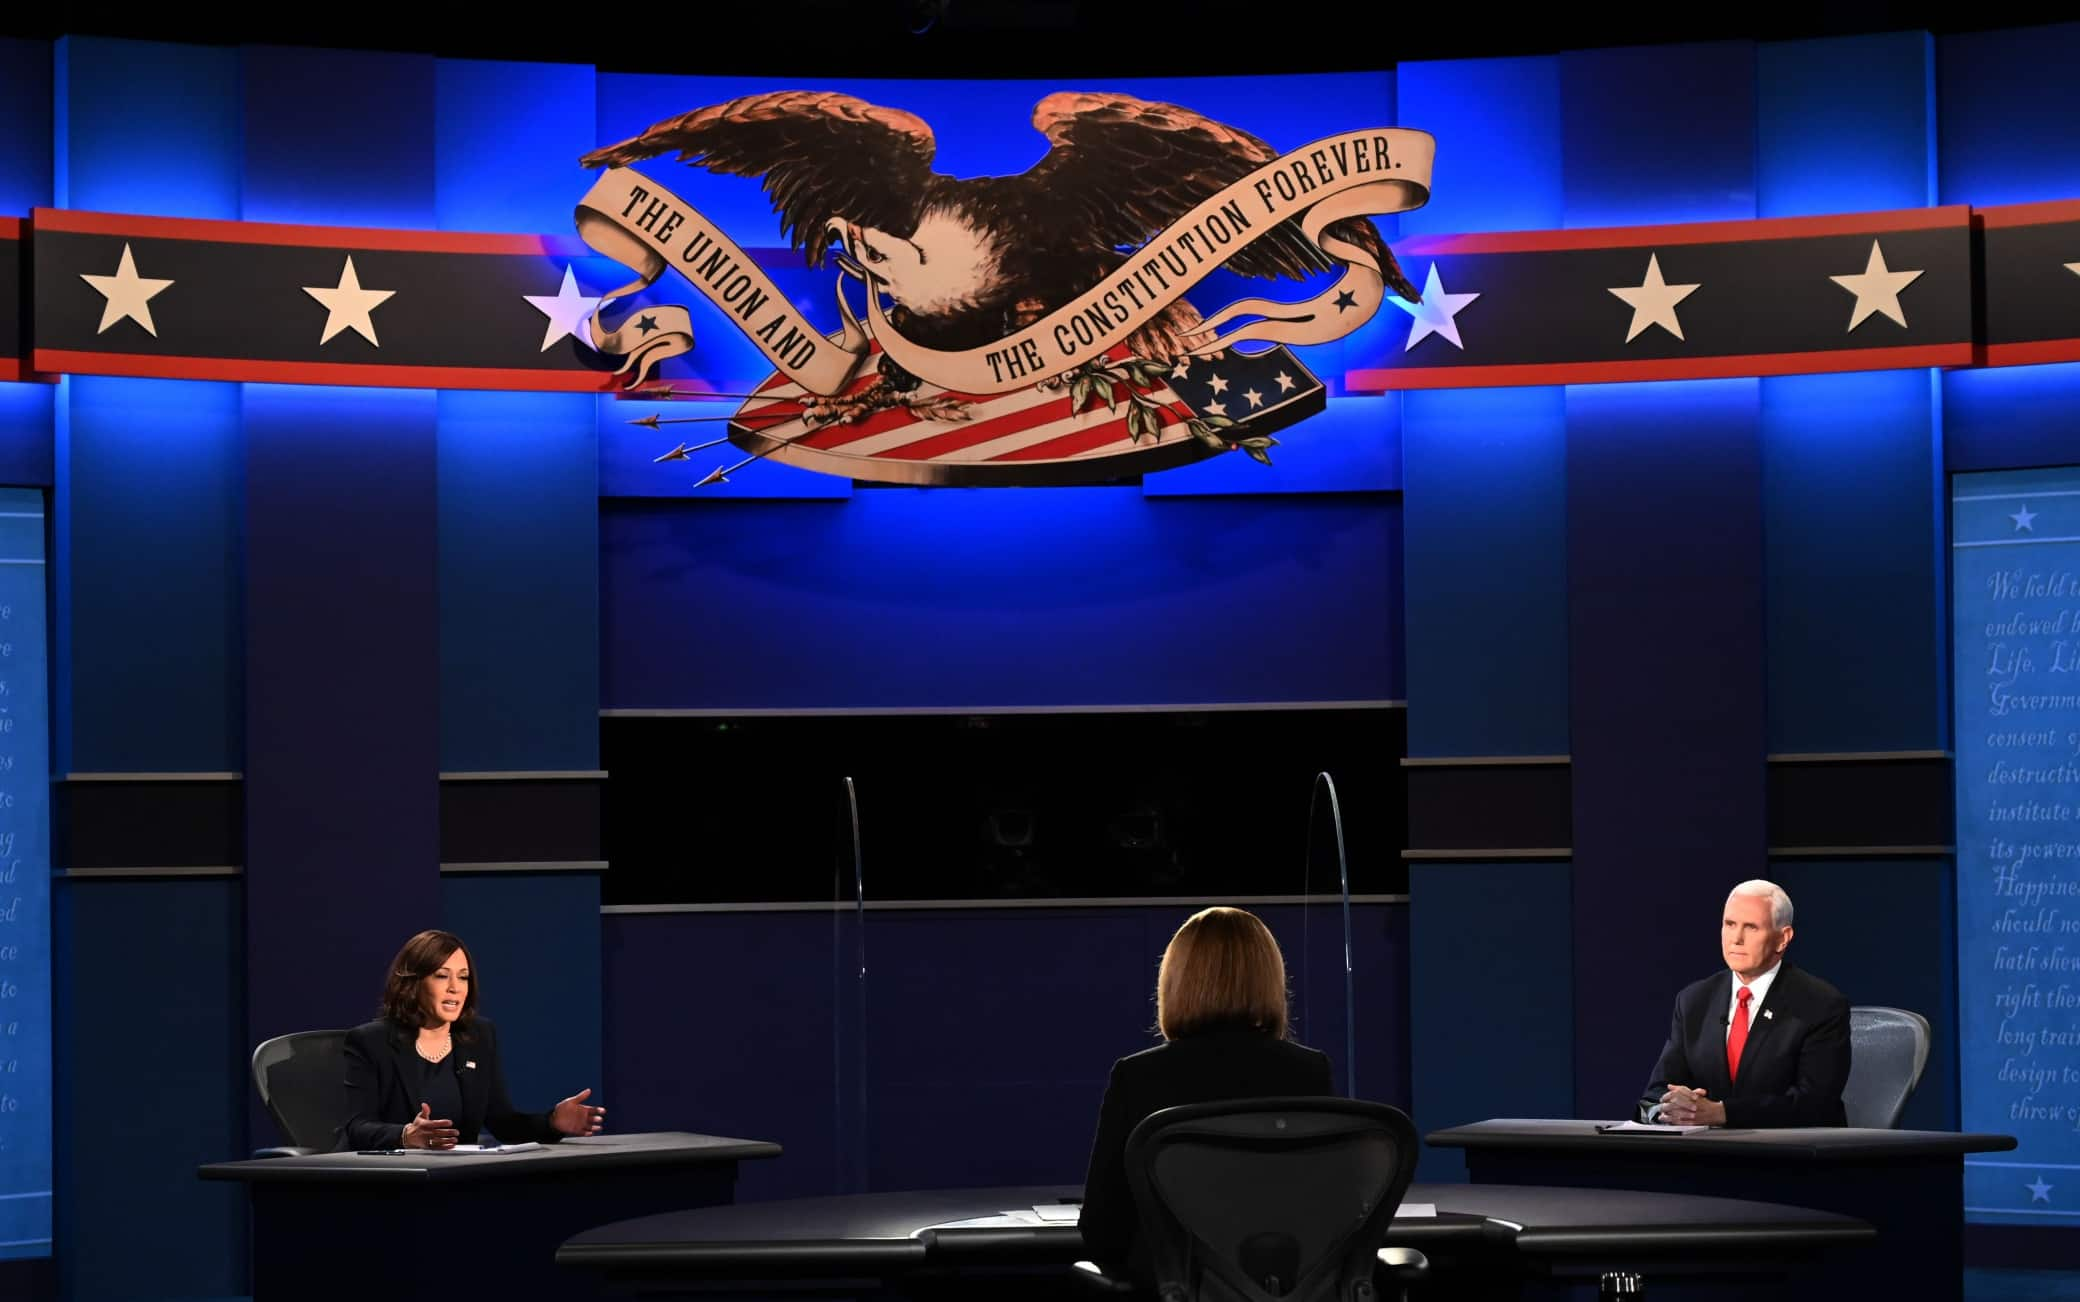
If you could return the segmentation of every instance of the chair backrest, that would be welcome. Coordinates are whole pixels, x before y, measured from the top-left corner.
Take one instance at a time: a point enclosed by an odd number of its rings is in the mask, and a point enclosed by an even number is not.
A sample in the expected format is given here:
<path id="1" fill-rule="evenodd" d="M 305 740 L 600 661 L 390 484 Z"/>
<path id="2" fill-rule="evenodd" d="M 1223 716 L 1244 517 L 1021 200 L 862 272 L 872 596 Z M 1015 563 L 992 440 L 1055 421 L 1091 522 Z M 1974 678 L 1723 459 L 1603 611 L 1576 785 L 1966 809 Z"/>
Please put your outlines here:
<path id="1" fill-rule="evenodd" d="M 1919 1083 L 1929 1054 L 1931 1028 L 1926 1018 L 1910 1010 L 1877 1006 L 1861 1006 L 1850 1009 L 1851 1072 L 1842 1097 L 1849 1127 L 1896 1128 L 1901 1113 Z"/>
<path id="2" fill-rule="evenodd" d="M 334 1147 L 336 1132 L 352 1111 L 345 1084 L 344 1030 L 318 1030 L 280 1036 L 264 1042 L 253 1052 L 252 1067 L 255 1084 L 284 1139 L 289 1145 L 327 1151 Z"/>
<path id="3" fill-rule="evenodd" d="M 1413 1174 L 1418 1142 L 1407 1115 L 1387 1105 L 1332 1097 L 1288 1097 L 1215 1102 L 1160 1110 L 1143 1120 L 1128 1138 L 1125 1161 L 1160 1298 L 1170 1302 L 1371 1302 L 1377 1253 Z"/>

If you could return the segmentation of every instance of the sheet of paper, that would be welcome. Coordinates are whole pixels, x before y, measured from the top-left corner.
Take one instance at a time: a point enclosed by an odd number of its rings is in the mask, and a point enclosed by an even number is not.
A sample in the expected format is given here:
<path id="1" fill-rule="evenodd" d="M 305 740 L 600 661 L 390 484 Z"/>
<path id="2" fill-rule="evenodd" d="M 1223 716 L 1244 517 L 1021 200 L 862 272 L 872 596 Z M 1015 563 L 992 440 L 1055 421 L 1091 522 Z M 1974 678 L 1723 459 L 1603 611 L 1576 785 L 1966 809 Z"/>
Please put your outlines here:
<path id="1" fill-rule="evenodd" d="M 1701 1125 L 1671 1125 L 1655 1123 L 1640 1123 L 1633 1120 L 1612 1124 L 1600 1124 L 1596 1128 L 1599 1133 L 1638 1133 L 1684 1135 L 1706 1131 L 1712 1127 Z"/>
<path id="2" fill-rule="evenodd" d="M 1080 1205 L 1070 1204 L 1050 1204 L 1046 1205 L 1034 1205 L 1033 1210 L 1042 1222 L 1053 1224 L 1073 1224 L 1078 1222 L 1081 1210 Z"/>
<path id="3" fill-rule="evenodd" d="M 1401 1203 L 1395 1211 L 1396 1218 L 1433 1218 L 1437 1215 L 1435 1203 Z"/>
<path id="4" fill-rule="evenodd" d="M 484 1147 L 460 1145 L 450 1149 L 434 1149 L 418 1150 L 431 1154 L 458 1155 L 492 1155 L 516 1153 L 538 1149 L 542 1146 L 534 1141 Z"/>

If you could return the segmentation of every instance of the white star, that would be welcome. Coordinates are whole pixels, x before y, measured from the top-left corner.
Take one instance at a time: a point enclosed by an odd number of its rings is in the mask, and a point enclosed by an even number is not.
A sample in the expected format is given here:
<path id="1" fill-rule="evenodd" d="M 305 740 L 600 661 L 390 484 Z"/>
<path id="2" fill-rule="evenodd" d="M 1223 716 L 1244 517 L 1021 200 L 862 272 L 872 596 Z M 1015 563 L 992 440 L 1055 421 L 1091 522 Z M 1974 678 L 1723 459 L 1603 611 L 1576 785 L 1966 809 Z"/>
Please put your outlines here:
<path id="1" fill-rule="evenodd" d="M 1207 404 L 1205 409 L 1207 413 L 1214 415 L 1222 416 L 1226 415 L 1225 404 L 1215 401 Z"/>
<path id="2" fill-rule="evenodd" d="M 1479 297 L 1479 293 L 1447 294 L 1442 288 L 1437 266 L 1434 261 L 1428 270 L 1421 304 L 1412 304 L 1397 296 L 1389 296 L 1389 301 L 1410 314 L 1413 320 L 1404 351 L 1412 350 L 1424 337 L 1435 333 L 1463 351 L 1464 346 L 1457 328 L 1455 318 L 1457 313 Z"/>
<path id="3" fill-rule="evenodd" d="M 2022 1186 L 2032 1192 L 2032 1202 L 2050 1202 L 2049 1192 L 2054 1186 L 2043 1181 L 2039 1173 L 2035 1183 Z"/>
<path id="4" fill-rule="evenodd" d="M 156 338 L 156 329 L 148 308 L 148 301 L 174 283 L 171 279 L 142 278 L 137 273 L 130 244 L 125 242 L 117 271 L 113 276 L 82 274 L 81 278 L 106 299 L 97 335 L 126 318 L 134 321 Z"/>
<path id="5" fill-rule="evenodd" d="M 1855 275 L 1834 275 L 1829 278 L 1856 297 L 1848 330 L 1852 331 L 1874 313 L 1881 313 L 1902 327 L 1908 325 L 1899 300 L 1900 292 L 1924 273 L 1920 270 L 1895 272 L 1888 269 L 1878 242 L 1874 239 L 1865 271 Z"/>
<path id="6" fill-rule="evenodd" d="M 1274 377 L 1282 393 L 1291 391 L 1295 389 L 1296 383 L 1289 374 L 1281 372 Z"/>
<path id="7" fill-rule="evenodd" d="M 2025 503 L 2019 511 L 2008 516 L 2015 523 L 2015 531 L 2029 531 L 2033 533 L 2033 522 L 2037 513 L 2030 512 Z"/>
<path id="8" fill-rule="evenodd" d="M 348 256 L 337 287 L 304 287 L 305 292 L 327 308 L 328 316 L 321 340 L 321 345 L 331 340 L 343 330 L 351 328 L 373 345 L 380 347 L 370 315 L 373 309 L 395 294 L 395 290 L 369 290 L 361 287 L 351 255 Z"/>
<path id="9" fill-rule="evenodd" d="M 1658 264 L 1658 254 L 1650 254 L 1650 263 L 1643 283 L 1636 287 L 1611 287 L 1608 291 L 1632 307 L 1633 314 L 1626 340 L 1629 344 L 1649 326 L 1659 325 L 1680 341 L 1684 338 L 1675 307 L 1699 288 L 1699 284 L 1666 284 Z"/>
<path id="10" fill-rule="evenodd" d="M 1210 381 L 1211 390 L 1215 395 L 1225 392 L 1228 387 L 1228 381 L 1216 374 L 1211 376 Z"/>
<path id="11" fill-rule="evenodd" d="M 524 295 L 525 300 L 544 314 L 548 319 L 540 351 L 545 351 L 564 336 L 576 337 L 582 342 L 587 342 L 583 326 L 602 300 L 602 297 L 588 297 L 580 295 L 572 268 L 567 263 L 558 293 L 553 296 Z"/>
<path id="12" fill-rule="evenodd" d="M 1171 378 L 1185 378 L 1189 372 L 1189 358 L 1179 360 L 1170 372 Z"/>
<path id="13" fill-rule="evenodd" d="M 1261 408 L 1263 401 L 1263 395 L 1257 391 L 1252 389 L 1247 391 L 1243 395 L 1252 409 Z"/>

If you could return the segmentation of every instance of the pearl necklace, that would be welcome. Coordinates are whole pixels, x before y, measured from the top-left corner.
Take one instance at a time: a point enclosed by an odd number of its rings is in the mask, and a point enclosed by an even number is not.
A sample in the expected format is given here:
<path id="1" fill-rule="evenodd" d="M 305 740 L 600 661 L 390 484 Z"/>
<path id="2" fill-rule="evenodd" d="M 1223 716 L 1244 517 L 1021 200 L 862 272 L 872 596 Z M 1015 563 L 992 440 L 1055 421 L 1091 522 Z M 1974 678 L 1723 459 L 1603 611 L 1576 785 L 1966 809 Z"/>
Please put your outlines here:
<path id="1" fill-rule="evenodd" d="M 422 1059 L 430 1063 L 438 1063 L 444 1060 L 452 1052 L 452 1038 L 444 1028 L 440 1046 L 437 1053 L 429 1054 L 424 1046 L 423 1042 L 415 1041 L 415 1050 Z"/>

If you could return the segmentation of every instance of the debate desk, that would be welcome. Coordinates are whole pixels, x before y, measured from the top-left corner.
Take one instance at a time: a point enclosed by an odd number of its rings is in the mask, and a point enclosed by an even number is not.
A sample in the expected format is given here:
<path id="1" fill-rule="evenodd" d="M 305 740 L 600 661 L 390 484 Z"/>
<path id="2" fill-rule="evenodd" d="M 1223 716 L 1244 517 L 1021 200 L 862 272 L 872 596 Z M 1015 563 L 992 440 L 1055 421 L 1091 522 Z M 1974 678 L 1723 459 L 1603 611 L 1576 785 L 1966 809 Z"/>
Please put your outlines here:
<path id="1" fill-rule="evenodd" d="M 1478 1186 L 1564 1184 L 1610 1190 L 1656 1191 L 1787 1202 L 1858 1218 L 1876 1227 L 1877 1241 L 1797 1280 L 1791 1296 L 1842 1296 L 1845 1286 L 1876 1297 L 1944 1298 L 1961 1295 L 1963 1265 L 1963 1161 L 1965 1154 L 2013 1150 L 2017 1141 L 2008 1135 L 1832 1127 L 1743 1130 L 1719 1128 L 1692 1134 L 1599 1133 L 1595 1120 L 1496 1119 L 1432 1132 L 1425 1139 L 1434 1147 L 1463 1149 L 1470 1179 Z"/>
<path id="2" fill-rule="evenodd" d="M 1081 1198 L 1081 1186 L 1043 1186 L 865 1194 L 711 1207 L 606 1224 L 576 1235 L 555 1252 L 565 1274 L 610 1297 L 897 1293 L 906 1298 L 1017 1299 L 1070 1296 L 1069 1266 L 1088 1255 L 1075 1223 L 1045 1223 L 1034 1209 Z M 1650 1300 L 1747 1297 L 1873 1236 L 1871 1226 L 1853 1218 L 1795 1207 L 1703 1197 L 1668 1198 L 1617 1191 L 1416 1184 L 1404 1196 L 1403 1208 L 1430 1204 L 1435 1216 L 1396 1216 L 1387 1243 L 1425 1252 L 1432 1264 L 1431 1296 L 1471 1299 L 1595 1296 L 1595 1280 L 1605 1269 L 1637 1270 L 1648 1278 Z"/>
<path id="3" fill-rule="evenodd" d="M 454 1299 L 459 1296 L 538 1297 L 552 1274 L 555 1246 L 580 1230 L 625 1217 L 733 1202 L 739 1161 L 778 1157 L 782 1150 L 774 1143 L 678 1132 L 655 1132 L 570 1138 L 523 1152 L 488 1154 L 410 1152 L 391 1154 L 342 1153 L 223 1162 L 200 1167 L 201 1179 L 239 1181 L 249 1186 L 254 1302 L 300 1302 L 304 1299 Z M 566 1287 L 557 1296 L 579 1296 Z"/>

